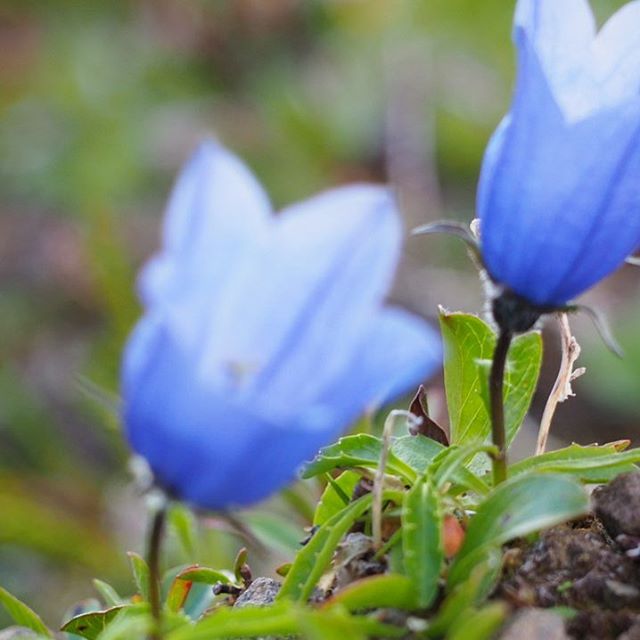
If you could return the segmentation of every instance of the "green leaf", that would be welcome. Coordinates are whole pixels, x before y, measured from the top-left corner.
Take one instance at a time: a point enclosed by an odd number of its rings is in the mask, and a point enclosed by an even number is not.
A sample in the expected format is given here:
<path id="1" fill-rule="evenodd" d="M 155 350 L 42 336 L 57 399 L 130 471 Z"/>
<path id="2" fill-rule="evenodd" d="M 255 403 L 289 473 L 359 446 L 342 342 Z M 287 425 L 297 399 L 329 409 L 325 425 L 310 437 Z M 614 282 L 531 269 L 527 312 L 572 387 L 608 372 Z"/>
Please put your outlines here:
<path id="1" fill-rule="evenodd" d="M 282 516 L 262 511 L 253 511 L 243 515 L 242 520 L 246 522 L 252 532 L 263 545 L 268 548 L 287 555 L 300 549 L 300 540 L 304 535 L 301 525 L 292 520 L 287 520 Z"/>
<path id="2" fill-rule="evenodd" d="M 62 631 L 84 637 L 88 640 L 95 640 L 102 631 L 123 611 L 130 607 L 130 605 L 120 605 L 106 610 L 87 613 L 77 616 L 66 622 L 61 628 Z"/>
<path id="3" fill-rule="evenodd" d="M 149 581 L 150 579 L 148 566 L 145 560 L 138 554 L 134 552 L 128 552 L 127 555 L 129 558 L 133 576 L 138 592 L 146 602 L 149 600 Z"/>
<path id="4" fill-rule="evenodd" d="M 228 584 L 232 582 L 231 576 L 227 573 L 204 567 L 193 566 L 189 567 L 180 572 L 178 575 L 180 579 L 198 583 L 214 585 L 219 583 Z"/>
<path id="5" fill-rule="evenodd" d="M 338 638 L 347 638 L 351 640 L 366 640 L 371 637 L 384 638 L 404 637 L 407 631 L 401 628 L 381 623 L 374 618 L 349 615 L 348 611 L 338 607 L 333 607 L 329 609 L 315 610 L 307 608 L 299 609 L 296 615 L 299 631 L 306 640 L 334 640 Z"/>
<path id="6" fill-rule="evenodd" d="M 174 504 L 171 508 L 169 515 L 169 521 L 171 526 L 175 532 L 187 556 L 193 557 L 195 550 L 195 542 L 196 538 L 195 529 L 195 520 L 191 510 L 182 505 Z"/>
<path id="7" fill-rule="evenodd" d="M 436 456 L 446 448 L 443 445 L 429 438 L 419 435 L 414 436 L 408 435 L 397 438 L 393 443 L 391 447 L 391 453 L 398 459 L 414 470 L 417 476 L 422 475 Z"/>
<path id="8" fill-rule="evenodd" d="M 317 582 L 330 563 L 334 550 L 358 518 L 362 516 L 370 507 L 372 498 L 370 494 L 362 497 L 345 508 L 324 523 L 314 534 L 309 542 L 298 553 L 287 575 L 277 598 L 279 600 L 290 599 L 300 601 L 306 601 L 310 596 Z"/>
<path id="9" fill-rule="evenodd" d="M 439 490 L 443 488 L 445 484 L 454 480 L 461 475 L 465 464 L 471 461 L 477 454 L 484 453 L 489 454 L 497 450 L 493 445 L 478 443 L 461 446 L 453 445 L 442 451 L 439 455 L 433 462 L 429 471 L 429 475 L 433 477 L 434 483 Z M 470 471 L 469 475 L 474 475 Z"/>
<path id="10" fill-rule="evenodd" d="M 377 468 L 382 452 L 382 439 L 371 435 L 365 433 L 343 437 L 334 444 L 322 449 L 316 457 L 306 468 L 303 473 L 303 478 L 308 478 L 337 469 L 361 467 L 368 468 Z M 411 481 L 415 480 L 416 474 L 410 466 L 394 455 L 393 449 L 388 456 L 387 471 L 403 477 Z"/>
<path id="11" fill-rule="evenodd" d="M 188 571 L 198 567 L 190 567 L 183 571 L 179 572 L 172 581 L 167 592 L 166 601 L 166 607 L 173 612 L 177 612 L 182 609 L 190 593 L 193 582 L 187 578 L 184 577 L 184 573 L 188 573 Z"/>
<path id="12" fill-rule="evenodd" d="M 444 559 L 442 535 L 442 523 L 443 517 L 439 494 L 429 479 L 422 477 L 405 496 L 402 511 L 402 541 L 405 572 L 413 584 L 419 608 L 428 608 L 437 594 L 438 583 Z"/>
<path id="13" fill-rule="evenodd" d="M 541 475 L 526 474 L 510 479 L 498 486 L 480 506 L 471 520 L 466 532 L 463 545 L 450 570 L 448 585 L 452 587 L 464 580 L 469 576 L 474 566 L 486 556 L 487 551 L 494 549 L 515 538 L 524 536 L 586 514 L 589 509 L 589 498 L 582 486 L 574 479 L 568 476 L 547 474 Z"/>
<path id="14" fill-rule="evenodd" d="M 328 483 L 317 505 L 313 520 L 313 526 L 319 526 L 323 524 L 334 515 L 345 508 L 345 503 L 334 486 Z M 346 470 L 332 482 L 338 485 L 345 495 L 351 496 L 360 479 L 360 475 L 352 471 Z"/>
<path id="15" fill-rule="evenodd" d="M 444 377 L 450 422 L 452 444 L 460 444 L 472 441 L 486 441 L 492 432 L 486 395 L 488 367 L 495 349 L 496 337 L 492 329 L 480 318 L 467 314 L 441 312 L 440 323 L 445 349 Z M 523 421 L 535 390 L 542 360 L 542 341 L 539 332 L 531 332 L 514 338 L 508 357 L 504 384 L 505 420 L 508 444 L 512 441 Z"/>
<path id="16" fill-rule="evenodd" d="M 297 625 L 293 609 L 289 602 L 283 602 L 267 607 L 220 608 L 193 626 L 186 626 L 167 635 L 165 640 L 207 640 L 215 638 L 228 638 L 270 636 L 288 636 L 296 633 Z"/>
<path id="17" fill-rule="evenodd" d="M 611 443 L 600 446 L 596 445 L 583 446 L 573 444 L 565 448 L 528 458 L 509 467 L 509 475 L 514 476 L 531 471 L 565 473 L 573 475 L 583 482 L 600 483 L 608 482 L 621 473 L 637 471 L 636 464 L 640 463 L 640 447 L 626 451 L 620 451 L 618 443 Z"/>
<path id="18" fill-rule="evenodd" d="M 305 468 L 302 478 L 310 478 L 337 468 L 362 467 L 377 466 L 382 450 L 382 441 L 377 437 L 367 434 L 359 434 L 340 438 L 337 442 L 322 449 L 311 463 Z"/>
<path id="19" fill-rule="evenodd" d="M 477 611 L 469 612 L 464 615 L 459 617 L 447 636 L 448 640 L 489 640 L 495 637 L 495 634 L 503 624 L 509 611 L 508 606 L 502 602 L 494 602 Z"/>
<path id="20" fill-rule="evenodd" d="M 98 579 L 94 579 L 93 582 L 94 587 L 102 598 L 106 606 L 111 607 L 119 605 L 123 603 L 123 599 L 119 595 L 112 586 L 105 582 Z"/>
<path id="21" fill-rule="evenodd" d="M 406 610 L 413 610 L 417 607 L 415 587 L 411 579 L 403 575 L 389 573 L 366 577 L 353 582 L 343 588 L 323 604 L 323 608 L 339 605 L 351 611 L 365 610 L 377 608 L 392 608 Z"/>
<path id="22" fill-rule="evenodd" d="M 476 565 L 473 569 L 469 578 L 461 583 L 451 592 L 447 596 L 439 607 L 437 614 L 430 623 L 426 635 L 431 638 L 438 638 L 447 634 L 459 618 L 464 617 L 470 611 L 474 611 L 477 605 L 481 603 L 493 589 L 500 574 L 502 559 L 501 549 L 495 549 L 488 554 L 486 560 Z"/>
<path id="23" fill-rule="evenodd" d="M 344 610 L 338 607 L 330 609 L 316 610 L 287 601 L 264 607 L 221 608 L 194 625 L 180 628 L 166 635 L 166 640 L 211 640 L 217 638 L 232 638 L 300 636 L 316 639 L 331 639 L 341 637 L 357 640 L 361 638 L 376 637 L 390 638 L 401 637 L 406 633 L 404 629 L 381 623 L 374 619 L 362 616 L 351 616 Z"/>
<path id="24" fill-rule="evenodd" d="M 47 637 L 54 637 L 38 615 L 29 607 L 3 588 L 0 586 L 0 602 L 14 622 L 19 625 Z"/>

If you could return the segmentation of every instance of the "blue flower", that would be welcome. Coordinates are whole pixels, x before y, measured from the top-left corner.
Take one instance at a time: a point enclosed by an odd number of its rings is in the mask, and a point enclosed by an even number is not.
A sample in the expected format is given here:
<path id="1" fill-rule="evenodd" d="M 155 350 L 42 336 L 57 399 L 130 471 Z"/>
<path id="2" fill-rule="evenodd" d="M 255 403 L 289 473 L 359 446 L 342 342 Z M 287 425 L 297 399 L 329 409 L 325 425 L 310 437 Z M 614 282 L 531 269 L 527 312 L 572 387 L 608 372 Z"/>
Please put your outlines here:
<path id="1" fill-rule="evenodd" d="M 402 231 L 395 204 L 386 188 L 362 185 L 348 186 L 324 193 L 273 216 L 266 195 L 245 166 L 234 156 L 215 143 L 206 143 L 199 149 L 180 176 L 170 201 L 164 229 L 164 248 L 143 270 L 139 284 L 146 312 L 132 334 L 125 352 L 123 370 L 124 422 L 131 447 L 148 461 L 158 484 L 178 498 L 204 508 L 223 510 L 256 502 L 290 482 L 301 464 L 345 430 L 364 410 L 404 392 L 430 374 L 440 361 L 440 342 L 423 322 L 401 310 L 382 306 L 398 261 Z"/>
<path id="2" fill-rule="evenodd" d="M 514 36 L 518 51 L 518 76 L 512 108 L 494 134 L 485 154 L 478 195 L 483 260 L 492 279 L 537 306 L 560 307 L 618 268 L 640 244 L 640 2 L 631 2 L 614 15 L 597 35 L 594 18 L 586 0 L 518 0 Z"/>

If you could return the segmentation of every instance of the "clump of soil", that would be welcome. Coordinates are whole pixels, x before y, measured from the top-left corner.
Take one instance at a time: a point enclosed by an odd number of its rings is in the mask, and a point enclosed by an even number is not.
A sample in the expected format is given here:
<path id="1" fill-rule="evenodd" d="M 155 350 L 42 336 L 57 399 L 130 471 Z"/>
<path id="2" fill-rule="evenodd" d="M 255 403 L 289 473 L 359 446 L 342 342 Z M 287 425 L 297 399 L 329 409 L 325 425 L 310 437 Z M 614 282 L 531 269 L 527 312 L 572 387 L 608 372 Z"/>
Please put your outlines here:
<path id="1" fill-rule="evenodd" d="M 506 551 L 504 575 L 495 595 L 504 599 L 516 607 L 568 607 L 578 612 L 567 619 L 566 630 L 569 637 L 582 640 L 640 640 L 640 508 L 640 473 L 621 475 L 608 485 L 593 492 L 594 516 L 581 521 L 556 527 L 542 534 L 537 542 L 531 545 L 520 543 Z"/>

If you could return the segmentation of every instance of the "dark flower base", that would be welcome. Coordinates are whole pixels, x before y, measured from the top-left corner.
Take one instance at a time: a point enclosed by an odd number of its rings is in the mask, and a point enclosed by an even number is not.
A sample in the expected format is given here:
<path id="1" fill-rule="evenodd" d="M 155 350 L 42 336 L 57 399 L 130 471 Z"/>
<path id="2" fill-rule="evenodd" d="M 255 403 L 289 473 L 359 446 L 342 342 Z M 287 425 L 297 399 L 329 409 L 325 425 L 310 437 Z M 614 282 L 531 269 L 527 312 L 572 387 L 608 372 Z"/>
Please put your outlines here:
<path id="1" fill-rule="evenodd" d="M 493 299 L 492 304 L 492 312 L 494 320 L 502 332 L 507 332 L 510 334 L 516 334 L 525 332 L 533 328 L 542 315 L 559 310 L 553 307 L 546 307 L 535 305 L 517 294 L 509 290 L 504 290 L 499 296 Z"/>

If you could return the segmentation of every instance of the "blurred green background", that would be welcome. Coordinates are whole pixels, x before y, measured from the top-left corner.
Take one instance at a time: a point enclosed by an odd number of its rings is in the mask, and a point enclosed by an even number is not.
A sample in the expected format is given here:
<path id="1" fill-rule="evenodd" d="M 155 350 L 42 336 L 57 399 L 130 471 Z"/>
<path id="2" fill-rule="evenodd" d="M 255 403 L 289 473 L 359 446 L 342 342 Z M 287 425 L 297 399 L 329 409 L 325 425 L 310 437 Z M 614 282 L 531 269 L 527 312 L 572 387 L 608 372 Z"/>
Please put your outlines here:
<path id="1" fill-rule="evenodd" d="M 355 180 L 392 180 L 399 189 L 408 226 L 444 217 L 471 220 L 476 180 L 485 143 L 508 105 L 515 62 L 509 37 L 513 3 L 505 0 L 17 0 L 0 2 L 0 539 L 0 583 L 28 601 L 54 626 L 77 599 L 92 596 L 91 576 L 110 580 L 125 593 L 131 591 L 124 550 L 141 550 L 145 518 L 127 472 L 127 452 L 113 411 L 117 398 L 120 350 L 139 312 L 134 291 L 135 271 L 157 244 L 163 204 L 177 170 L 203 135 L 215 135 L 247 160 L 279 206 L 335 184 Z M 603 349 L 589 323 L 574 323 L 589 372 L 575 387 L 579 397 L 562 406 L 556 421 L 558 437 L 586 442 L 636 436 L 640 414 L 639 272 L 628 267 L 591 293 L 588 300 L 610 312 L 629 357 L 620 363 Z M 455 240 L 411 239 L 393 298 L 415 311 L 433 317 L 438 303 L 465 310 L 482 310 L 482 296 L 475 272 Z M 263 540 L 277 545 L 276 557 L 296 542 L 303 515 L 294 524 L 277 516 L 282 500 L 249 516 Z M 203 538 L 190 559 L 222 564 L 241 544 L 210 520 L 199 523 Z M 543 379 L 534 410 L 539 416 L 557 367 L 556 336 L 550 331 Z M 601 0 L 595 4 L 600 19 L 624 2 Z M 288 500 L 312 495 L 313 487 L 304 487 Z M 186 560 L 175 544 L 175 562 Z M 275 557 L 267 557 L 263 566 L 273 568 Z M 432 393 L 438 407 L 438 382 Z"/>

